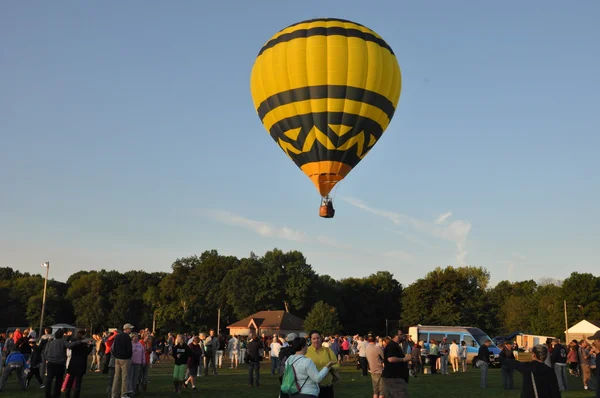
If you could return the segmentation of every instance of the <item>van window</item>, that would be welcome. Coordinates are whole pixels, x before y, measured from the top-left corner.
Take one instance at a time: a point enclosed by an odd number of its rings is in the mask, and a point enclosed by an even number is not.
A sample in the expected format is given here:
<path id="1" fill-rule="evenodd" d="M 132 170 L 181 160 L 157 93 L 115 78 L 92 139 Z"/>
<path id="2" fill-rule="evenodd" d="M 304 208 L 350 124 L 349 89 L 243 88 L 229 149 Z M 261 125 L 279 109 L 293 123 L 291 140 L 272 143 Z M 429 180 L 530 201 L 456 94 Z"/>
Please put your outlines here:
<path id="1" fill-rule="evenodd" d="M 436 340 L 437 343 L 441 342 L 442 338 L 445 337 L 445 334 L 437 333 L 430 333 L 429 340 Z"/>
<path id="2" fill-rule="evenodd" d="M 419 341 L 423 341 L 425 343 L 429 343 L 428 337 L 428 333 L 419 333 L 418 337 Z"/>
<path id="3" fill-rule="evenodd" d="M 457 344 L 460 344 L 460 335 L 458 334 L 448 334 L 447 337 L 448 343 L 452 343 L 453 340 L 456 341 Z"/>
<path id="4" fill-rule="evenodd" d="M 466 342 L 466 346 L 468 347 L 473 346 L 471 347 L 475 347 L 477 346 L 475 341 L 472 336 L 468 335 L 464 335 L 464 339 L 462 339 Z"/>

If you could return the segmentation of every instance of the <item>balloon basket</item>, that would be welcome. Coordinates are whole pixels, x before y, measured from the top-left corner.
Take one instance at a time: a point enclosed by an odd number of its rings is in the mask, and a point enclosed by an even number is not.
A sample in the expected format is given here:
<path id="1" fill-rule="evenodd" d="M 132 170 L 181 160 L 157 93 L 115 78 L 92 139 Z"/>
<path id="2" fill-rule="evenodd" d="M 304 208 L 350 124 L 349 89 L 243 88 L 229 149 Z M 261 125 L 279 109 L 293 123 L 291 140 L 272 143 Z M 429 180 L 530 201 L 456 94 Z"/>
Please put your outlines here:
<path id="1" fill-rule="evenodd" d="M 325 218 L 333 218 L 335 213 L 335 211 L 331 203 L 327 204 L 325 204 L 320 206 L 319 213 L 320 217 Z"/>

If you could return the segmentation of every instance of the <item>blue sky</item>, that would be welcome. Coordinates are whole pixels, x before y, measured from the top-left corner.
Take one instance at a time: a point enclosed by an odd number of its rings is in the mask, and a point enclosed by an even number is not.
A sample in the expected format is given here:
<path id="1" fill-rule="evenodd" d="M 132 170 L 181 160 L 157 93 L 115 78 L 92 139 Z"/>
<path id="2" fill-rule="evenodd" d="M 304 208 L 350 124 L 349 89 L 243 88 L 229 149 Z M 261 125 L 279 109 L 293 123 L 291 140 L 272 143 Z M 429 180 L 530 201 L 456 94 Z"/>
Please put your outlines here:
<path id="1" fill-rule="evenodd" d="M 227 1 L 210 4 L 198 1 L 164 2 L 2 2 L 0 12 L 0 265 L 38 274 L 41 261 L 52 261 L 51 277 L 62 280 L 79 269 L 101 269 L 168 271 L 174 259 L 211 249 L 241 257 L 275 248 L 301 250 L 317 272 L 338 278 L 367 275 L 377 270 L 389 270 L 406 285 L 438 266 L 467 264 L 487 267 L 495 281 L 566 277 L 573 271 L 598 273 L 599 239 L 600 102 L 598 2 L 479 2 L 263 1 L 259 2 Z M 336 215 L 332 221 L 318 218 L 319 195 L 308 178 L 288 159 L 267 134 L 253 109 L 249 86 L 250 72 L 258 50 L 275 32 L 292 23 L 315 17 L 339 17 L 362 23 L 379 33 L 396 52 L 403 75 L 403 90 L 395 116 L 380 142 L 335 190 Z"/>

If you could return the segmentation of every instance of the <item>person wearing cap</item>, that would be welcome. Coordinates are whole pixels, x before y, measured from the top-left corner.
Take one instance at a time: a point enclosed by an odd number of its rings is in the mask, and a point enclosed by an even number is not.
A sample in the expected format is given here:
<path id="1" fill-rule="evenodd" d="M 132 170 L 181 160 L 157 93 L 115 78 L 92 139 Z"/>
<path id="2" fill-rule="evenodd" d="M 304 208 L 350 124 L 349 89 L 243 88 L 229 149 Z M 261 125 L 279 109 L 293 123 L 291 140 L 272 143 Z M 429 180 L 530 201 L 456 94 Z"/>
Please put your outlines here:
<path id="1" fill-rule="evenodd" d="M 588 340 L 592 340 L 590 352 L 590 355 L 594 355 L 597 362 L 598 356 L 600 353 L 600 329 L 594 335 L 588 338 Z M 600 398 L 600 387 L 599 383 L 600 379 L 600 366 L 597 365 L 595 370 L 596 376 L 596 398 Z"/>
<path id="2" fill-rule="evenodd" d="M 503 386 L 505 390 L 510 390 L 514 388 L 513 368 L 505 365 L 501 365 L 501 370 L 502 376 Z M 511 341 L 504 341 L 504 345 L 499 355 L 499 358 L 511 359 L 515 359 L 512 349 Z"/>
<path id="3" fill-rule="evenodd" d="M 130 336 L 134 326 L 127 322 L 123 327 L 122 332 L 117 334 L 114 338 L 111 349 L 112 355 L 115 359 L 115 372 L 112 387 L 112 397 L 117 398 L 119 397 L 124 398 L 128 397 L 128 377 L 129 369 L 133 352 L 132 340 Z"/>
<path id="4" fill-rule="evenodd" d="M 31 380 L 35 375 L 41 389 L 44 387 L 43 381 L 40 372 L 41 363 L 42 363 L 41 351 L 40 347 L 36 345 L 36 338 L 30 338 L 29 343 L 31 347 L 31 355 L 29 361 L 30 371 L 26 379 L 26 387 L 28 387 Z"/>
<path id="5" fill-rule="evenodd" d="M 280 350 L 279 357 L 279 376 L 278 378 L 281 385 L 282 379 L 285 369 L 285 364 L 289 356 L 293 355 L 295 351 L 293 350 L 292 343 L 298 336 L 294 333 L 289 333 L 286 337 L 285 341 L 286 345 L 282 345 L 282 349 Z"/>

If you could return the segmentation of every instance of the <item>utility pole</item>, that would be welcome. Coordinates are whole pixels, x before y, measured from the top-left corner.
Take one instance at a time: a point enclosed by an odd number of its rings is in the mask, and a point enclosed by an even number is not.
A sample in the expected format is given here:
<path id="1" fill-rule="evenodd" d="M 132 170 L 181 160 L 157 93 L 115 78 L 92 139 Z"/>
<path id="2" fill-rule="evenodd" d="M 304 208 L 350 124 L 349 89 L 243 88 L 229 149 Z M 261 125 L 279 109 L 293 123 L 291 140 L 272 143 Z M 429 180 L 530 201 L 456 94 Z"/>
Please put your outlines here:
<path id="1" fill-rule="evenodd" d="M 568 325 L 567 308 L 566 300 L 564 300 L 564 307 L 565 325 L 565 331 L 566 341 L 564 342 L 568 343 L 569 341 Z"/>
<path id="2" fill-rule="evenodd" d="M 46 295 L 47 287 L 48 276 L 49 274 L 50 262 L 46 262 L 42 263 L 41 266 L 46 268 L 46 272 L 44 284 L 43 297 L 42 307 L 41 311 L 40 322 L 39 337 L 41 338 L 43 330 L 43 322 L 45 310 Z"/>
<path id="3" fill-rule="evenodd" d="M 217 335 L 219 335 L 220 331 L 220 310 L 221 310 L 219 307 L 218 312 L 218 318 L 217 331 Z"/>

